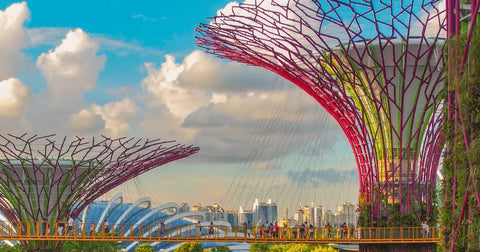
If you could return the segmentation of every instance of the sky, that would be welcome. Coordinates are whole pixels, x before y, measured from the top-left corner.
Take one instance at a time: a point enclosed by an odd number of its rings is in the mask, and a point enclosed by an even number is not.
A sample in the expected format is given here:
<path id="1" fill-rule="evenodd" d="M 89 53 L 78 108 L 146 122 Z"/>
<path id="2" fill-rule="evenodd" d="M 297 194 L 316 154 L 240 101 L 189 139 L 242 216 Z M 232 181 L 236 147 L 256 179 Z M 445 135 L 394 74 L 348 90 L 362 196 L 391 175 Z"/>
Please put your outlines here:
<path id="1" fill-rule="evenodd" d="M 219 59 L 202 51 L 195 43 L 195 28 L 228 4 L 229 0 L 139 1 L 35 1 L 20 2 L 0 0 L 0 133 L 56 134 L 60 136 L 94 136 L 159 138 L 201 147 L 199 153 L 183 160 L 171 163 L 148 172 L 106 194 L 104 200 L 121 191 L 128 202 L 148 195 L 155 204 L 186 201 L 191 204 L 209 205 L 218 202 L 226 208 L 251 208 L 255 197 L 264 202 L 270 198 L 282 207 L 294 208 L 313 202 L 331 209 L 345 201 L 356 202 L 358 194 L 358 177 L 350 147 L 338 126 L 315 101 L 292 84 L 265 70 Z"/>

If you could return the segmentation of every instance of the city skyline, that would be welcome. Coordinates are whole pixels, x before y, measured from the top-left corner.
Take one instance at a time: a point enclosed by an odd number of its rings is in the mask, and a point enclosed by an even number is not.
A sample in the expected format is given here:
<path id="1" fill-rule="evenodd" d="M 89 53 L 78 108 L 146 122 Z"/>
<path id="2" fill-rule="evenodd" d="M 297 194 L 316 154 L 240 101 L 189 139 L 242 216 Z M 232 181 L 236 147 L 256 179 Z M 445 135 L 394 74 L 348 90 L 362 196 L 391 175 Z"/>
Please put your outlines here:
<path id="1" fill-rule="evenodd" d="M 216 220 L 228 221 L 232 226 L 241 226 L 249 222 L 253 225 L 258 226 L 265 225 L 269 223 L 288 223 L 289 226 L 301 225 L 306 221 L 308 225 L 312 224 L 316 227 L 323 227 L 328 224 L 334 227 L 338 227 L 345 222 L 349 226 L 356 226 L 357 218 L 357 205 L 350 202 L 343 202 L 334 209 L 328 209 L 320 205 L 316 205 L 312 202 L 308 205 L 297 208 L 291 211 L 285 211 L 285 209 L 278 209 L 275 202 L 270 199 L 263 201 L 256 199 L 252 199 L 252 208 L 228 209 L 224 209 L 221 204 L 214 203 L 205 205 L 199 204 L 192 204 L 188 202 L 169 202 L 164 205 L 174 205 L 179 206 L 178 210 L 180 213 L 185 212 L 205 212 L 205 217 L 200 221 L 205 222 Z M 102 203 L 113 202 L 123 197 L 120 192 L 111 199 L 95 201 L 92 205 Z M 144 196 L 140 202 L 150 202 L 150 198 Z M 127 205 L 134 204 L 138 204 L 139 200 L 132 202 L 122 202 Z M 148 208 L 157 208 L 153 204 Z M 235 218 L 230 217 L 235 214 Z"/>
<path id="2" fill-rule="evenodd" d="M 0 131 L 7 133 L 20 133 L 92 136 L 100 135 L 171 139 L 201 147 L 199 154 L 187 160 L 152 171 L 105 196 L 110 197 L 120 190 L 129 198 L 147 195 L 157 202 L 179 200 L 220 203 L 226 196 L 237 172 L 247 166 L 245 199 L 228 204 L 235 205 L 244 204 L 252 196 L 262 197 L 273 192 L 291 192 L 281 205 L 300 200 L 305 202 L 323 200 L 334 206 L 340 201 L 357 201 L 358 179 L 354 161 L 344 135 L 321 107 L 286 81 L 260 69 L 222 61 L 200 51 L 195 44 L 195 28 L 231 2 L 220 0 L 206 3 L 191 1 L 187 3 L 160 3 L 145 1 L 132 5 L 128 2 L 109 1 L 98 3 L 66 4 L 51 0 L 48 5 L 34 2 L 3 1 L 0 5 L 0 39 L 3 43 L 0 52 L 0 90 Z M 265 185 L 260 185 L 252 178 L 267 176 Z M 298 187 L 307 188 L 303 195 L 295 191 Z"/>

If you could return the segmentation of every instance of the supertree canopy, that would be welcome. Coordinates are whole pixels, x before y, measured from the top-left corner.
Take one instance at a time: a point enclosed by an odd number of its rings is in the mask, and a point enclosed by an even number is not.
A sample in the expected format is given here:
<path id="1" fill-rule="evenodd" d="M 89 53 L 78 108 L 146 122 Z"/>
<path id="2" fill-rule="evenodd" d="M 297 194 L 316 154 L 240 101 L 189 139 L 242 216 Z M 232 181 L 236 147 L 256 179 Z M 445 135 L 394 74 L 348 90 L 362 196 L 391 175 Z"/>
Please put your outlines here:
<path id="1" fill-rule="evenodd" d="M 161 141 L 160 139 L 148 140 L 129 138 L 112 139 L 107 137 L 94 138 L 90 141 L 79 137 L 69 141 L 66 137 L 58 139 L 54 135 L 42 136 L 24 134 L 20 136 L 8 135 L 0 135 L 0 209 L 11 223 L 23 223 L 31 221 L 66 221 L 69 216 L 75 217 L 89 204 L 110 190 L 139 175 L 169 162 L 184 158 L 198 152 L 199 148 L 177 144 L 172 141 Z M 33 246 L 42 247 L 51 245 L 37 243 Z"/>
<path id="2" fill-rule="evenodd" d="M 360 182 L 360 205 L 365 213 L 363 225 L 385 225 L 392 220 L 393 211 L 402 216 L 410 216 L 409 223 L 389 223 L 395 225 L 419 224 L 434 212 L 433 207 L 436 173 L 442 148 L 442 138 L 440 132 L 441 117 L 439 113 L 442 104 L 440 94 L 444 79 L 442 73 L 444 66 L 443 53 L 445 34 L 444 8 L 439 0 L 401 0 L 379 1 L 344 0 L 248 0 L 243 3 L 229 5 L 207 24 L 201 24 L 197 30 L 200 34 L 196 43 L 208 52 L 224 58 L 268 69 L 289 80 L 317 100 L 336 120 L 344 132 L 352 148 L 356 160 Z"/>

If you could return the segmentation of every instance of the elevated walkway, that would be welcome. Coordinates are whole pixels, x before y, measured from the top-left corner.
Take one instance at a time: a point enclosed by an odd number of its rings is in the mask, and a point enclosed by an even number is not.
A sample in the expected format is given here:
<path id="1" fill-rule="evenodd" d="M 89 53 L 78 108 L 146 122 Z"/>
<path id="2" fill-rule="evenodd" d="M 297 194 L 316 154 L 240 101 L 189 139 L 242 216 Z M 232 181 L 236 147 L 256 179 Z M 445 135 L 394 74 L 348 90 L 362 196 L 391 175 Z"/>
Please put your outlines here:
<path id="1" fill-rule="evenodd" d="M 326 244 L 389 244 L 412 243 L 441 243 L 440 228 L 431 228 L 427 231 L 420 227 L 361 228 L 337 229 L 326 230 L 322 228 L 310 229 L 292 228 L 280 229 L 279 233 L 260 228 L 255 228 L 246 231 L 241 227 L 230 228 L 229 226 L 200 226 L 191 225 L 187 226 L 163 227 L 156 225 L 143 226 L 135 225 L 112 225 L 106 226 L 96 223 L 91 223 L 80 225 L 76 223 L 70 228 L 64 223 L 29 222 L 0 225 L 0 240 L 50 240 L 73 241 L 97 241 L 162 242 L 199 242 L 240 243 L 303 243 Z M 88 232 L 90 225 L 99 226 L 100 230 L 95 233 Z M 114 232 L 106 232 L 109 230 L 118 230 Z M 137 230 L 132 233 L 128 230 Z"/>

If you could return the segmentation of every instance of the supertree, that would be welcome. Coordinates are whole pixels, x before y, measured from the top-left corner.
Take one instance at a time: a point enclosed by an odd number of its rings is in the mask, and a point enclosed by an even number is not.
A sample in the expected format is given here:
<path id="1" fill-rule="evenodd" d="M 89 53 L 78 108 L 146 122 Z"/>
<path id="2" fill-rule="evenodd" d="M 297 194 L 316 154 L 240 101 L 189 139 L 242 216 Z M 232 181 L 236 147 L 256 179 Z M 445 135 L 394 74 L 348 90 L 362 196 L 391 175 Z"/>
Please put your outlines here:
<path id="1" fill-rule="evenodd" d="M 478 236 L 480 229 L 480 158 L 480 112 L 478 108 L 480 101 L 480 56 L 480 31 L 478 15 L 480 11 L 480 1 L 461 1 L 447 0 L 447 30 L 449 41 L 447 47 L 447 85 L 444 97 L 447 105 L 443 113 L 445 120 L 443 127 L 443 131 L 446 141 L 446 150 L 443 168 L 444 179 L 442 185 L 443 204 L 442 209 L 443 240 L 444 250 L 457 251 L 480 251 L 480 243 Z"/>
<path id="2" fill-rule="evenodd" d="M 198 152 L 199 148 L 177 144 L 172 141 L 163 141 L 159 139 L 147 140 L 128 138 L 121 138 L 113 139 L 106 137 L 94 138 L 90 141 L 80 137 L 70 140 L 66 137 L 57 138 L 53 135 L 41 136 L 24 134 L 19 136 L 10 135 L 0 135 L 0 209 L 15 228 L 21 228 L 16 232 L 25 232 L 28 227 L 26 223 L 33 223 L 41 221 L 58 222 L 65 222 L 69 216 L 76 217 L 89 204 L 110 190 L 139 175 L 167 163 L 184 158 Z M 22 241 L 27 249 L 61 249 L 61 242 L 32 242 Z M 32 224 L 30 232 L 35 232 L 35 228 Z"/>
<path id="3" fill-rule="evenodd" d="M 197 44 L 208 52 L 224 58 L 266 68 L 289 80 L 317 100 L 336 120 L 344 132 L 353 150 L 359 174 L 360 190 L 359 202 L 361 210 L 359 223 L 364 226 L 376 226 L 417 225 L 422 221 L 435 222 L 435 194 L 436 174 L 442 149 L 443 138 L 440 132 L 441 117 L 440 110 L 442 105 L 440 93 L 444 80 L 442 73 L 444 68 L 443 51 L 446 34 L 445 10 L 440 1 L 432 0 L 410 0 L 372 1 L 350 0 L 275 0 L 253 1 L 248 0 L 240 4 L 232 4 L 218 13 L 209 24 L 201 24 L 198 28 Z"/>

